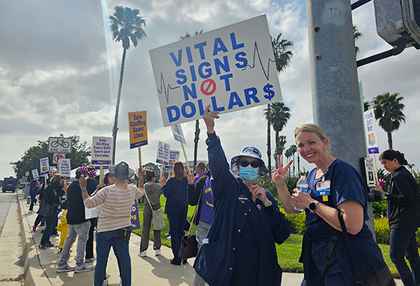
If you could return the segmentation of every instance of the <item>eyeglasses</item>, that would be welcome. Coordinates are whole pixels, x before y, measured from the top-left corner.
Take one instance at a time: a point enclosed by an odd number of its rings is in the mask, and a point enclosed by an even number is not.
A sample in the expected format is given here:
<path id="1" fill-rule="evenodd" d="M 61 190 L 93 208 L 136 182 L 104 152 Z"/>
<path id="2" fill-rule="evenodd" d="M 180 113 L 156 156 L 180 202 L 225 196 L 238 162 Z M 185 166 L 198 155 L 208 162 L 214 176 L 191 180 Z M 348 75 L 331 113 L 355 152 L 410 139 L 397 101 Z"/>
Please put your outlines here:
<path id="1" fill-rule="evenodd" d="M 251 167 L 256 168 L 260 166 L 260 163 L 257 161 L 250 161 L 252 162 L 246 161 L 240 161 L 240 166 L 244 167 L 248 167 L 247 166 L 251 165 Z"/>

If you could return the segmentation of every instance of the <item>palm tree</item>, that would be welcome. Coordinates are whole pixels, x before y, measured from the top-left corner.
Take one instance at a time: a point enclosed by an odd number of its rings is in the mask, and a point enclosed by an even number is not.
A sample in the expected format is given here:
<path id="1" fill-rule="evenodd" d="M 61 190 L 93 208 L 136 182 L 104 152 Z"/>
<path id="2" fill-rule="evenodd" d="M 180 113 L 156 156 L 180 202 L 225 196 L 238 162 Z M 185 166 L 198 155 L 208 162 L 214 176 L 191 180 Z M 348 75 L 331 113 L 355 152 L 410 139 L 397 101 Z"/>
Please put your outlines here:
<path id="1" fill-rule="evenodd" d="M 195 128 L 194 147 L 194 158 L 193 169 L 195 172 L 195 168 L 197 163 L 197 155 L 199 138 L 200 130 L 199 124 L 199 120 L 196 120 Z M 187 32 L 185 35 L 180 37 L 181 40 L 184 39 L 191 37 L 193 37 Z M 194 33 L 194 36 L 197 36 L 202 34 L 203 32 L 203 30 L 199 30 Z"/>
<path id="2" fill-rule="evenodd" d="M 389 150 L 393 148 L 392 132 L 399 129 L 401 122 L 405 122 L 405 116 L 402 111 L 405 106 L 401 102 L 404 98 L 398 94 L 400 93 L 391 93 L 393 94 L 388 93 L 382 94 L 375 97 L 374 102 L 374 109 L 375 119 L 379 120 L 379 124 L 382 128 L 387 134 Z"/>
<path id="3" fill-rule="evenodd" d="M 146 34 L 143 28 L 146 23 L 143 17 L 139 16 L 139 10 L 121 6 L 116 6 L 114 9 L 114 14 L 110 16 L 111 26 L 114 41 L 122 43 L 122 47 L 123 49 L 119 83 L 117 100 L 113 131 L 113 145 L 112 164 L 115 164 L 116 141 L 118 129 L 118 117 L 121 94 L 123 79 L 126 55 L 127 50 L 130 48 L 130 41 L 134 47 L 137 47 L 138 41 L 144 38 Z"/>
<path id="4" fill-rule="evenodd" d="M 266 116 L 268 120 L 272 123 L 275 134 L 276 146 L 275 157 L 278 154 L 283 154 L 284 146 L 286 142 L 285 136 L 279 136 L 279 134 L 283 129 L 287 123 L 287 122 L 290 117 L 290 110 L 282 101 L 277 103 L 273 103 L 271 107 L 270 113 L 266 112 Z M 271 149 L 270 152 L 271 154 Z"/>
<path id="5" fill-rule="evenodd" d="M 282 34 L 280 33 L 274 38 L 272 38 L 272 45 L 276 64 L 276 68 L 279 73 L 285 70 L 285 69 L 289 64 L 293 55 L 293 52 L 289 50 L 293 47 L 293 42 L 287 40 L 282 38 Z M 268 166 L 269 172 L 271 175 L 271 120 L 270 122 L 271 114 L 271 106 L 269 103 L 265 111 L 265 115 L 267 122 L 267 148 Z M 277 141 L 277 136 L 276 139 Z"/>

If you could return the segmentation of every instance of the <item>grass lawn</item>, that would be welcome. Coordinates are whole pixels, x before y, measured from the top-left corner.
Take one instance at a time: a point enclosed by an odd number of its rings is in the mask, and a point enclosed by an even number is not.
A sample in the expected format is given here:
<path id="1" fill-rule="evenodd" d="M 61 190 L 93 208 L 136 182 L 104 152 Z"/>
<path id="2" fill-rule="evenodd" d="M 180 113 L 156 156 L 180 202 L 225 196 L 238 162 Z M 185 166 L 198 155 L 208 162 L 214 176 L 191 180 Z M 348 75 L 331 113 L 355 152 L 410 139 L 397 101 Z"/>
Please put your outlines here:
<path id="1" fill-rule="evenodd" d="M 302 235 L 292 234 L 284 243 L 280 245 L 276 245 L 278 255 L 279 263 L 285 272 L 303 272 L 303 265 L 298 262 L 300 255 L 301 251 Z M 385 258 L 387 264 L 390 268 L 393 276 L 397 277 L 398 275 L 397 271 L 395 267 L 392 263 L 389 256 L 389 245 L 379 244 L 380 248 Z"/>
<path id="2" fill-rule="evenodd" d="M 292 234 L 284 243 L 280 245 L 276 245 L 279 261 L 279 263 L 285 272 L 303 272 L 303 268 L 302 264 L 298 262 L 300 255 L 301 251 L 302 235 Z M 381 244 L 380 243 L 380 247 L 387 263 L 391 270 L 392 274 L 397 278 L 398 274 L 395 267 L 392 263 L 389 256 L 389 245 Z M 162 231 L 162 244 L 170 248 L 170 240 L 166 239 L 169 232 L 169 224 L 166 215 L 164 215 L 164 223 L 165 225 Z M 140 221 L 142 225 L 143 219 L 143 213 L 144 203 L 140 203 L 139 208 Z M 192 216 L 195 208 L 190 206 L 188 211 L 188 215 L 189 221 Z M 161 205 L 163 209 L 166 200 L 163 195 L 161 198 Z M 141 229 L 133 231 L 138 235 L 142 234 L 141 233 Z M 153 238 L 153 235 L 150 236 Z"/>

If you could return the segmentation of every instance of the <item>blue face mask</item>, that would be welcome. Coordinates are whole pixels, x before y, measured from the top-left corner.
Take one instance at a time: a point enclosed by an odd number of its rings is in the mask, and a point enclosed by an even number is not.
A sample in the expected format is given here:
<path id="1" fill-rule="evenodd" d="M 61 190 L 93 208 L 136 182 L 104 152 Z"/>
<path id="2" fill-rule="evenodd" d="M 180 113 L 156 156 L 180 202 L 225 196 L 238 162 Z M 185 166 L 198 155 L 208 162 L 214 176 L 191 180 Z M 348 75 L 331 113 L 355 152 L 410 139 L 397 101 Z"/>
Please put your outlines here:
<path id="1" fill-rule="evenodd" d="M 239 166 L 239 177 L 243 179 L 245 181 L 256 181 L 258 178 L 258 168 L 254 168 L 250 166 L 248 167 Z"/>

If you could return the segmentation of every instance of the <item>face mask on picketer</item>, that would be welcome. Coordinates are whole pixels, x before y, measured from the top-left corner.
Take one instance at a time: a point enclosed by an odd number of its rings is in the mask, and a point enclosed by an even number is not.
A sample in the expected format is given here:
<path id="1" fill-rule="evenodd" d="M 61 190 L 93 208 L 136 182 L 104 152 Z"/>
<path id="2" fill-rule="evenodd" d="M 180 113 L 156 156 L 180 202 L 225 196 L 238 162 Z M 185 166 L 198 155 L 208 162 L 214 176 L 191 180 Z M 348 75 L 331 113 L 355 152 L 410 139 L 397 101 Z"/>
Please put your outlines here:
<path id="1" fill-rule="evenodd" d="M 243 179 L 245 181 L 256 181 L 258 178 L 259 177 L 258 172 L 258 168 L 254 168 L 250 166 L 248 167 L 244 167 L 240 166 L 239 169 L 239 177 Z"/>

